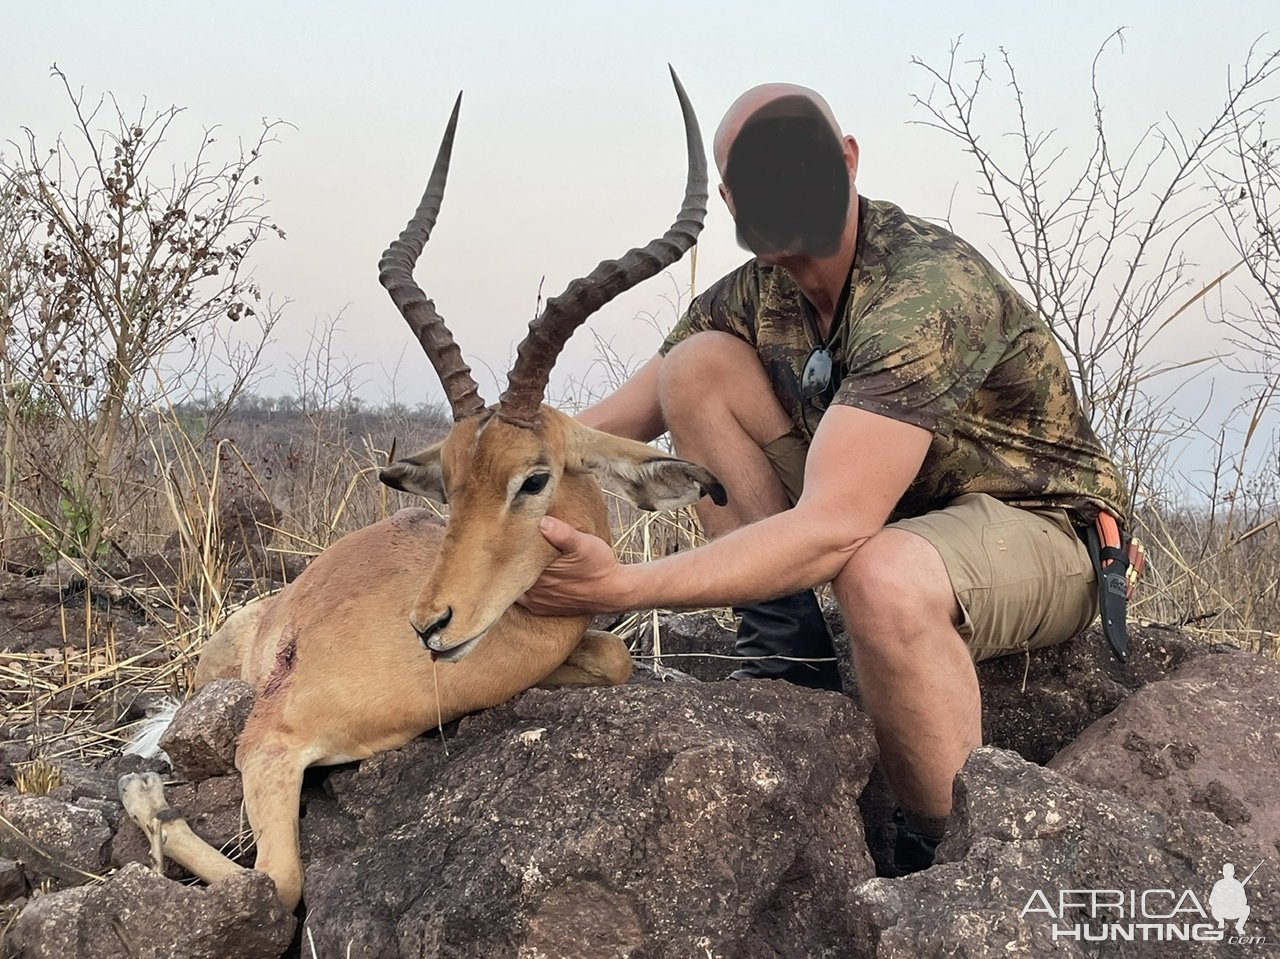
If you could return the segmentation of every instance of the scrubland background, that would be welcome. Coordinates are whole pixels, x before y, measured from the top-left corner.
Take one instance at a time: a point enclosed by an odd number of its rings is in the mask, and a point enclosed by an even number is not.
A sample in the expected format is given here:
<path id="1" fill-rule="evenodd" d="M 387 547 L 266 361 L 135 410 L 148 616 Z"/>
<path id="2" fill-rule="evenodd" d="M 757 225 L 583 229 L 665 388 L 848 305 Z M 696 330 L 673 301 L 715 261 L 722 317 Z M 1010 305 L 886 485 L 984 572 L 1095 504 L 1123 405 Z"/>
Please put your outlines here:
<path id="1" fill-rule="evenodd" d="M 443 436 L 450 418 L 438 403 L 384 398 L 421 390 L 370 388 L 381 376 L 333 348 L 334 322 L 294 315 L 253 278 L 254 251 L 264 239 L 283 236 L 257 168 L 286 130 L 278 124 L 190 141 L 174 133 L 179 110 L 120 100 L 54 74 L 66 86 L 60 138 L 7 129 L 0 159 L 0 698 L 7 723 L 36 723 L 50 755 L 118 749 L 118 718 L 159 693 L 185 695 L 199 646 L 232 607 L 249 597 L 278 589 L 332 541 L 411 502 L 377 484 L 376 471 L 392 454 Z M 1262 42 L 1234 64 L 1217 112 L 1176 120 L 1156 107 L 1146 130 L 1111 130 L 1095 65 L 1091 138 L 1067 151 L 1022 92 L 1016 65 L 1003 55 L 922 62 L 916 118 L 936 128 L 936 149 L 967 155 L 975 191 L 999 232 L 987 252 L 1042 312 L 1058 336 L 1095 425 L 1130 482 L 1136 528 L 1151 556 L 1132 617 L 1192 629 L 1206 639 L 1274 653 L 1280 626 L 1280 451 L 1274 426 L 1280 373 L 1280 146 L 1266 125 L 1280 90 L 1280 57 Z M 630 560 L 660 555 L 700 539 L 693 515 L 639 517 L 617 508 L 618 549 Z M 624 380 L 636 362 L 597 337 L 591 364 L 560 377 L 552 401 L 580 408 Z M 263 345 L 286 324 L 312 327 L 310 345 L 284 373 L 290 390 L 262 392 Z M 665 275 L 668 309 L 636 319 L 662 331 L 706 282 L 692 257 Z M 996 136 L 975 123 L 975 111 L 993 100 L 1004 123 Z M 1173 400 L 1195 390 L 1206 397 L 1197 413 Z M 42 772 L 38 763 L 23 772 L 34 789 Z M 422 362 L 404 380 L 430 376 Z"/>

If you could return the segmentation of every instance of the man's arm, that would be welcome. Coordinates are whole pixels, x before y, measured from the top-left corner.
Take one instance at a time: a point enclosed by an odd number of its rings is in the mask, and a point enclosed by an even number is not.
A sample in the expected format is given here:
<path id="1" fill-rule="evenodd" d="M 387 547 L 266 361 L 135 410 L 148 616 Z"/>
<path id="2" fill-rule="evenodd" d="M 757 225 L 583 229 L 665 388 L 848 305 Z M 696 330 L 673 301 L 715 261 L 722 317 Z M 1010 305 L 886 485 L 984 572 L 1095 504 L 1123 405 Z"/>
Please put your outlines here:
<path id="1" fill-rule="evenodd" d="M 930 431 L 863 410 L 836 405 L 825 413 L 807 458 L 804 494 L 796 507 L 743 528 L 692 551 L 641 564 L 619 565 L 607 543 L 550 518 L 543 521 L 544 536 L 564 554 L 551 564 L 523 602 L 537 614 L 616 611 L 656 606 L 691 608 L 740 604 L 787 594 L 834 579 L 857 549 L 880 529 L 920 469 L 932 438 Z"/>
<path id="2" fill-rule="evenodd" d="M 661 354 L 656 354 L 642 366 L 624 383 L 608 396 L 579 413 L 576 419 L 593 429 L 642 442 L 650 442 L 666 431 L 660 407 L 658 388 L 661 365 L 663 358 Z"/>

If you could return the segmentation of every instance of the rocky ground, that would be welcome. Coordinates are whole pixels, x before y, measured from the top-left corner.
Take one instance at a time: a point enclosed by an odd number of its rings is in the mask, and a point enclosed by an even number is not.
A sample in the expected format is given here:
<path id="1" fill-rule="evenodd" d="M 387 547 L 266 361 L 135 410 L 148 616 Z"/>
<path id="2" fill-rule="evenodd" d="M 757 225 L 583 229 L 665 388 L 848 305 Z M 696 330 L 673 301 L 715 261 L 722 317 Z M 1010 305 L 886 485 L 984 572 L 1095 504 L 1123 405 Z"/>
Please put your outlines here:
<path id="1" fill-rule="evenodd" d="M 80 705 L 64 703 L 39 716 L 8 702 L 0 737 L 0 900 L 10 912 L 6 957 L 236 957 L 566 959 L 815 959 L 819 957 L 1262 956 L 1280 952 L 1280 664 L 1262 656 L 1200 644 L 1172 630 L 1135 629 L 1133 659 L 1122 667 L 1095 633 L 1053 649 L 982 664 L 985 738 L 956 781 L 956 806 L 936 867 L 908 878 L 887 878 L 893 799 L 878 768 L 869 722 L 849 697 L 772 683 L 719 683 L 731 641 L 727 625 L 706 614 L 682 614 L 663 621 L 659 663 L 647 638 L 636 680 L 625 687 L 529 693 L 360 764 L 312 771 L 303 790 L 306 898 L 297 916 L 282 914 L 265 877 L 249 871 L 208 887 L 181 884 L 150 871 L 145 837 L 122 813 L 114 781 L 124 770 L 157 769 L 175 783 L 167 793 L 196 831 L 246 864 L 252 863 L 231 752 L 253 692 L 240 683 L 219 682 L 188 703 L 166 742 L 172 764 L 119 756 L 110 743 L 147 703 L 85 685 Z M 30 592 L 1 607 L 4 656 L 31 656 L 86 627 L 79 615 L 113 617 L 120 657 L 149 655 L 148 613 L 122 599 L 83 614 L 58 609 L 58 590 L 29 581 Z M 1232 921 L 1219 930 L 1208 900 L 1226 862 L 1234 864 L 1252 910 L 1238 942 Z M 47 756 L 57 782 L 46 796 L 16 789 L 14 779 L 32 775 L 32 748 Z M 53 727 L 77 708 L 95 721 L 69 738 Z"/>

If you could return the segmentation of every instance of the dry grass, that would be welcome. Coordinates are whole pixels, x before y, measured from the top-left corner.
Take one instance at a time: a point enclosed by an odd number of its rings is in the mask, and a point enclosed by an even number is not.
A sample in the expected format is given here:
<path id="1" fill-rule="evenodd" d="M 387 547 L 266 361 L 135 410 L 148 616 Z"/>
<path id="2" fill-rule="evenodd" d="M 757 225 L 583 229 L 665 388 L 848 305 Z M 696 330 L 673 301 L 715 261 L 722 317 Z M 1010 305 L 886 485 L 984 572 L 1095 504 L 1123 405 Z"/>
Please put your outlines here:
<path id="1" fill-rule="evenodd" d="M 394 432 L 411 439 L 408 418 L 358 417 L 331 410 L 282 419 L 231 421 L 220 436 L 201 438 L 178 413 L 154 420 L 133 472 L 120 478 L 123 485 L 149 488 L 132 496 L 128 520 L 118 523 L 117 545 L 132 556 L 156 550 L 168 540 L 173 574 L 157 583 L 64 553 L 64 571 L 84 587 L 73 593 L 47 586 L 46 611 L 57 611 L 58 634 L 36 648 L 0 652 L 0 694 L 9 727 L 27 727 L 45 760 L 102 758 L 117 753 L 130 727 L 115 728 L 140 700 L 165 694 L 181 697 L 190 689 L 196 658 L 203 643 L 226 615 L 247 597 L 279 588 L 281 577 L 345 533 L 416 502 L 379 486 L 374 475 Z M 1208 639 L 1271 652 L 1280 628 L 1280 524 L 1275 507 L 1276 477 L 1227 485 L 1220 498 L 1230 506 L 1198 511 L 1154 504 L 1141 514 L 1142 534 L 1152 561 L 1133 611 L 1134 619 L 1192 627 Z M 608 498 L 620 557 L 629 563 L 696 547 L 702 537 L 692 510 L 656 515 L 635 510 L 617 496 Z M 248 497 L 274 504 L 269 541 L 242 542 L 220 527 L 220 504 Z M 616 629 L 633 639 L 645 624 L 662 643 L 656 610 L 627 616 Z M 125 620 L 142 622 L 123 642 L 118 633 Z M 42 540 L 46 547 L 61 540 L 55 529 Z M 423 443 L 441 428 L 420 430 Z"/>
<path id="2" fill-rule="evenodd" d="M 38 796 L 47 796 L 62 784 L 62 773 L 58 766 L 41 756 L 38 756 L 27 762 L 18 764 L 15 770 L 14 785 L 19 794 Z"/>
<path id="3" fill-rule="evenodd" d="M 177 413 L 155 420 L 133 475 L 122 476 L 122 484 L 150 485 L 146 496 L 133 495 L 127 534 L 116 538 L 122 549 L 136 556 L 169 542 L 173 574 L 159 582 L 112 574 L 110 566 L 63 553 L 66 574 L 89 585 L 69 594 L 47 586 L 47 611 L 57 611 L 58 634 L 38 647 L 0 653 L 0 692 L 9 725 L 39 736 L 39 754 L 45 761 L 99 759 L 117 753 L 131 730 L 118 722 L 149 697 L 186 695 L 200 647 L 225 616 L 247 597 L 278 588 L 282 576 L 343 534 L 415 502 L 380 486 L 373 474 L 385 459 L 391 432 L 410 438 L 407 419 L 359 416 L 360 434 L 352 416 L 333 411 L 270 421 L 232 421 L 218 437 L 200 438 Z M 1274 651 L 1280 624 L 1280 528 L 1271 482 L 1232 483 L 1224 494 L 1232 508 L 1201 510 L 1153 505 L 1141 514 L 1142 534 L 1152 561 L 1132 613 L 1137 620 L 1189 626 L 1208 640 L 1228 642 L 1249 649 Z M 608 498 L 620 559 L 635 563 L 697 546 L 702 537 L 692 509 L 657 515 L 636 510 L 616 495 Z M 269 542 L 240 542 L 219 526 L 220 505 L 245 496 L 274 504 Z M 625 618 L 615 629 L 626 638 L 635 638 L 644 626 L 656 636 L 654 653 L 662 652 L 657 611 L 642 611 Z M 125 620 L 142 622 L 123 642 L 118 633 Z M 418 441 L 428 441 L 439 423 Z"/>

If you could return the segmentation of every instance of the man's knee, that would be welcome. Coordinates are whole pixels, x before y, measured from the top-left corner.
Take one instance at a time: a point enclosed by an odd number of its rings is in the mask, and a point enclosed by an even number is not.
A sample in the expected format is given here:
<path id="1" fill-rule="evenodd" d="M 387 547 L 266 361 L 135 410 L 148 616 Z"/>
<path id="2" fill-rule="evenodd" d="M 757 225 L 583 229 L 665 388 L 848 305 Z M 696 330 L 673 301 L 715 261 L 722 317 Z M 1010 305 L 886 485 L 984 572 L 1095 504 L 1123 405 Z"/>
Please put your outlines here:
<path id="1" fill-rule="evenodd" d="M 733 335 L 707 330 L 684 340 L 669 352 L 662 363 L 659 385 L 659 398 L 664 420 L 677 439 L 707 430 L 722 431 L 731 426 L 744 433 L 758 446 L 762 447 L 790 430 L 791 422 L 776 396 L 754 347 Z"/>
<path id="2" fill-rule="evenodd" d="M 763 378 L 764 372 L 754 348 L 736 336 L 718 331 L 704 331 L 689 337 L 672 348 L 662 362 L 659 384 L 659 396 L 665 406 L 669 400 L 680 403 L 693 398 L 703 399 L 716 392 L 717 385 L 733 383 L 757 371 Z"/>
<path id="3" fill-rule="evenodd" d="M 959 620 L 959 609 L 946 568 L 940 555 L 928 540 L 904 530 L 884 529 L 872 537 L 853 555 L 833 582 L 853 642 L 861 649 L 890 643 L 895 648 L 926 639 L 940 631 L 946 632 Z"/>

